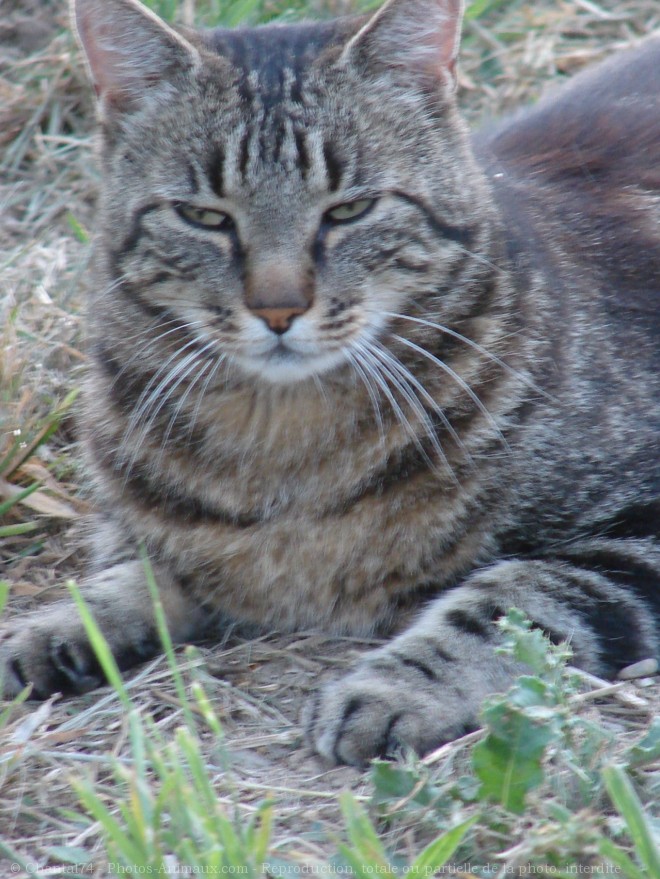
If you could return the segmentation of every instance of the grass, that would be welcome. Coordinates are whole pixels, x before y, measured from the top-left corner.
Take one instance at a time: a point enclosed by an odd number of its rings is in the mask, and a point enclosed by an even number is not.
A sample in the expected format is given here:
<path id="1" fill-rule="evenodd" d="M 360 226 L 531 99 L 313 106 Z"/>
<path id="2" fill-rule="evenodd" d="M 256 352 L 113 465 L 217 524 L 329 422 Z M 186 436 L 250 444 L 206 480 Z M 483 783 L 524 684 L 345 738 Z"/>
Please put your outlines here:
<path id="1" fill-rule="evenodd" d="M 426 875 L 445 858 L 457 871 L 460 865 L 499 875 L 578 875 L 605 863 L 623 877 L 657 876 L 657 820 L 650 812 L 660 798 L 658 690 L 642 681 L 609 685 L 569 671 L 563 659 L 537 643 L 537 664 L 513 692 L 485 707 L 484 729 L 419 760 L 409 755 L 395 764 L 375 763 L 368 773 L 321 767 L 304 748 L 300 737 L 299 708 L 321 674 L 339 672 L 370 644 L 305 633 L 289 637 L 231 638 L 216 647 L 167 654 L 106 689 L 71 701 L 52 700 L 36 707 L 20 698 L 0 710 L 0 875 L 104 875 L 109 864 L 240 866 L 256 870 L 266 857 L 272 875 L 291 875 L 297 867 L 372 876 L 380 872 Z M 64 0 L 11 3 L 0 27 L 0 472 L 0 567 L 11 584 L 10 611 L 18 612 L 66 594 L 65 581 L 80 574 L 84 556 L 80 539 L 89 507 L 76 449 L 76 394 L 84 361 L 83 312 L 97 173 L 92 160 L 93 107 L 82 64 L 69 32 Z M 471 119 L 498 112 L 537 94 L 540 88 L 659 25 L 656 0 L 544 1 L 480 0 L 469 6 L 460 76 L 461 101 Z M 245 15 L 255 21 L 307 12 L 308 2 L 200 0 L 176 5 L 198 21 L 229 24 Z M 312 8 L 314 15 L 343 10 L 340 0 L 319 0 Z M 176 16 L 171 0 L 153 1 L 168 18 Z"/>
<path id="2" fill-rule="evenodd" d="M 660 836 L 641 799 L 652 801 L 660 779 L 660 722 L 656 719 L 645 735 L 614 757 L 616 743 L 606 728 L 585 717 L 582 709 L 593 691 L 584 692 L 583 678 L 567 666 L 570 650 L 553 646 L 515 610 L 501 625 L 507 638 L 502 649 L 531 664 L 531 674 L 519 678 L 508 693 L 491 698 L 483 711 L 484 729 L 465 742 L 443 746 L 443 757 L 459 757 L 465 773 L 457 778 L 453 766 L 439 765 L 438 752 L 422 761 L 411 755 L 402 763 L 376 761 L 372 766 L 368 804 L 346 790 L 337 797 L 344 827 L 328 837 L 322 854 L 300 846 L 301 840 L 274 841 L 278 799 L 268 796 L 246 809 L 217 712 L 197 673 L 185 681 L 158 610 L 168 667 L 181 700 L 181 724 L 165 735 L 154 718 L 128 694 L 110 651 L 74 584 L 70 584 L 89 636 L 125 716 L 127 736 L 125 754 L 105 757 L 108 776 L 101 783 L 96 770 L 72 773 L 68 782 L 77 799 L 77 807 L 68 810 L 68 820 L 96 831 L 102 845 L 96 856 L 113 873 L 234 873 L 248 876 L 293 874 L 303 866 L 318 872 L 346 872 L 359 877 L 406 874 L 429 876 L 468 862 L 471 875 L 494 875 L 496 864 L 503 875 L 524 871 L 569 878 L 575 871 L 619 873 L 631 879 L 660 877 Z M 77 845 L 59 845 L 50 850 L 66 873 L 66 864 L 84 868 L 91 864 L 90 852 Z M 39 874 L 13 847 L 0 841 L 0 850 L 30 876 Z M 23 696 L 0 718 L 6 729 Z M 406 835 L 391 832 L 394 825 L 408 829 Z M 601 800 L 601 815 L 588 811 Z M 9 757 L 20 763 L 16 747 Z"/>

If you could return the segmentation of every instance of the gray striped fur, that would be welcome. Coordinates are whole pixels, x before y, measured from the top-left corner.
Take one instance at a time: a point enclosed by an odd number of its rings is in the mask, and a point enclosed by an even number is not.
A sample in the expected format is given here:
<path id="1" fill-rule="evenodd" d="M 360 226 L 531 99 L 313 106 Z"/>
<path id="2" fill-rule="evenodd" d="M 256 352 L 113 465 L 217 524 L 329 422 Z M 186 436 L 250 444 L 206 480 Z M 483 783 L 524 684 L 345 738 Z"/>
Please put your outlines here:
<path id="1" fill-rule="evenodd" d="M 318 627 L 328 632 L 394 636 L 346 677 L 318 689 L 306 715 L 310 743 L 325 759 L 358 763 L 406 744 L 422 752 L 470 728 L 482 696 L 506 685 L 516 670 L 494 652 L 496 619 L 515 604 L 555 640 L 569 639 L 579 665 L 612 676 L 627 663 L 659 653 L 657 297 L 660 287 L 660 40 L 652 39 L 491 130 L 471 138 L 455 107 L 454 70 L 460 15 L 458 0 L 391 0 L 371 18 L 198 33 L 172 31 L 134 0 L 76 0 L 73 13 L 99 97 L 103 183 L 96 254 L 97 282 L 89 307 L 91 357 L 84 417 L 85 459 L 97 485 L 99 520 L 87 597 L 123 668 L 158 650 L 138 548 L 143 543 L 152 561 L 175 640 L 217 632 L 229 620 L 285 631 Z M 9 693 L 31 681 L 36 695 L 89 689 L 101 674 L 68 604 L 13 622 L 0 647 Z M 347 220 L 337 207 L 354 203 L 359 216 Z"/>

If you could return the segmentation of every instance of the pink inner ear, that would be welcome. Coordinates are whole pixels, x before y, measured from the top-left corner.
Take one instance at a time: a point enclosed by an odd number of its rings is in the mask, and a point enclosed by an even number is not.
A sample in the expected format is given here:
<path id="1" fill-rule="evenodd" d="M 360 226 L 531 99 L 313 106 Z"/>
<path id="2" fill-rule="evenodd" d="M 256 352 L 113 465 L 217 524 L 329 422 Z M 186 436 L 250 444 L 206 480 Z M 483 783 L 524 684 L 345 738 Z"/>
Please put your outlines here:
<path id="1" fill-rule="evenodd" d="M 103 97 L 114 91 L 122 91 L 120 84 L 122 80 L 121 71 L 117 63 L 116 52 L 112 48 L 112 37 L 107 26 L 100 26 L 91 39 L 89 33 L 85 36 L 81 31 L 81 35 L 93 77 L 94 87 L 98 96 Z"/>
<path id="2" fill-rule="evenodd" d="M 86 54 L 95 90 L 104 105 L 125 109 L 132 103 L 144 100 L 149 87 L 166 78 L 178 64 L 184 66 L 198 61 L 198 53 L 187 41 L 146 8 L 132 0 L 74 0 L 75 21 L 81 44 Z"/>
<path id="3" fill-rule="evenodd" d="M 411 66 L 418 69 L 419 73 L 437 80 L 438 78 L 448 80 L 453 84 L 455 80 L 456 62 L 459 47 L 463 5 L 462 0 L 432 0 L 428 4 L 415 0 L 419 13 L 423 13 L 423 5 L 427 6 L 426 28 L 419 19 L 417 35 L 410 33 L 411 42 L 419 41 L 417 51 L 411 46 Z M 425 48 L 420 52 L 421 47 Z"/>
<path id="4" fill-rule="evenodd" d="M 136 39 L 130 37 L 130 28 L 122 20 L 121 14 L 115 16 L 113 21 L 109 16 L 108 11 L 104 14 L 99 8 L 99 4 L 82 1 L 76 4 L 76 22 L 78 33 L 88 61 L 93 83 L 97 96 L 113 101 L 122 96 L 129 97 L 139 89 L 139 71 L 140 59 L 133 56 L 133 45 Z"/>
<path id="5" fill-rule="evenodd" d="M 345 50 L 349 53 L 357 52 L 381 68 L 396 69 L 408 74 L 411 84 L 416 80 L 423 86 L 441 81 L 453 85 L 455 80 L 455 69 L 459 43 L 463 4 L 462 0 L 388 0 L 353 38 Z"/>

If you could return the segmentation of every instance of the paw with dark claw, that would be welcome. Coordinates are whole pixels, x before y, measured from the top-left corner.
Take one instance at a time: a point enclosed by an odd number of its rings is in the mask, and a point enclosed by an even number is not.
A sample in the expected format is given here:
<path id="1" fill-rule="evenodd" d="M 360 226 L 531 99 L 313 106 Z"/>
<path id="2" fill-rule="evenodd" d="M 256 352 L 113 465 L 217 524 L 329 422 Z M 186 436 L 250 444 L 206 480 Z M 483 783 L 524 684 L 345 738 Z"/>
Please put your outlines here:
<path id="1" fill-rule="evenodd" d="M 73 638 L 53 630 L 47 621 L 35 622 L 26 620 L 19 623 L 12 629 L 8 628 L 0 633 L 0 665 L 4 697 L 14 697 L 30 683 L 32 698 L 43 699 L 56 692 L 65 695 L 72 695 L 84 693 L 100 685 L 104 679 L 97 659 L 83 633 Z"/>
<path id="2" fill-rule="evenodd" d="M 462 689 L 451 685 L 444 687 L 428 681 L 419 681 L 417 687 L 410 686 L 410 681 L 394 677 L 378 667 L 365 663 L 346 677 L 323 687 L 315 694 L 306 711 L 306 730 L 311 746 L 325 760 L 333 764 L 344 763 L 361 767 L 374 758 L 391 758 L 407 748 L 421 755 L 474 729 L 480 697 L 468 698 Z"/>
<path id="3" fill-rule="evenodd" d="M 44 699 L 55 693 L 66 695 L 80 695 L 105 683 L 105 676 L 74 605 L 64 603 L 25 617 L 13 617 L 0 631 L 0 678 L 4 698 L 13 698 L 28 685 L 32 685 L 31 698 Z M 106 624 L 102 629 L 119 668 L 123 670 L 152 657 L 158 652 L 159 644 L 152 626 L 135 616 L 130 622 Z"/>

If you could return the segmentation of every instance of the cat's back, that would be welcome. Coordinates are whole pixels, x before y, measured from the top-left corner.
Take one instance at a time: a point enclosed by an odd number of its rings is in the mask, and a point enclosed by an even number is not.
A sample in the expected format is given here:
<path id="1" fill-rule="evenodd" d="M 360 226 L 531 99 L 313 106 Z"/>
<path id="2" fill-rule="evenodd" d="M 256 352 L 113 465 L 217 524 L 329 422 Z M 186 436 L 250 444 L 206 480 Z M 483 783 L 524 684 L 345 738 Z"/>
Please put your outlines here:
<path id="1" fill-rule="evenodd" d="M 646 350 L 653 363 L 658 364 L 658 306 L 660 302 L 660 36 L 649 39 L 574 77 L 568 84 L 552 91 L 535 105 L 474 136 L 476 151 L 491 180 L 496 198 L 511 228 L 512 247 L 534 247 L 546 273 L 560 280 L 564 270 L 572 278 L 579 266 L 585 283 L 575 288 L 582 299 L 597 290 L 610 319 L 638 329 L 651 343 Z"/>

